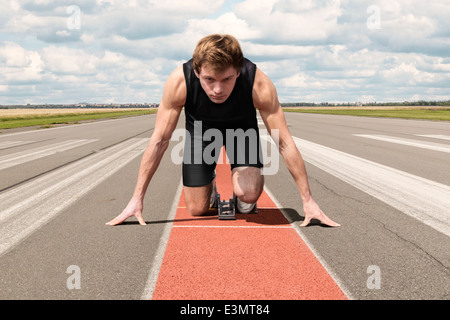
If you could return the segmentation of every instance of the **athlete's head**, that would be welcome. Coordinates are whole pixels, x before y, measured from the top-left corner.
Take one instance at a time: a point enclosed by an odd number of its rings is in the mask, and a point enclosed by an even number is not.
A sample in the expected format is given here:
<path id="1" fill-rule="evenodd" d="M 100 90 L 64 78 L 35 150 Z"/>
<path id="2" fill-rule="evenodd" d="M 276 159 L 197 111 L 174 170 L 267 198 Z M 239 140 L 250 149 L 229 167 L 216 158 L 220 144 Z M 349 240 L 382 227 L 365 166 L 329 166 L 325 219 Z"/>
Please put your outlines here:
<path id="1" fill-rule="evenodd" d="M 192 58 L 194 70 L 199 74 L 203 65 L 208 65 L 214 72 L 222 72 L 230 66 L 233 66 L 239 73 L 243 65 L 244 61 L 243 54 L 239 43 L 237 39 L 230 35 L 212 34 L 201 39 L 198 43 L 196 47 Z"/>
<path id="2" fill-rule="evenodd" d="M 227 100 L 233 89 L 244 63 L 244 57 L 239 43 L 236 38 L 230 35 L 213 34 L 205 37 L 200 40 L 195 48 L 192 60 L 194 70 L 201 83 L 202 87 L 212 101 L 216 103 L 222 103 Z"/>

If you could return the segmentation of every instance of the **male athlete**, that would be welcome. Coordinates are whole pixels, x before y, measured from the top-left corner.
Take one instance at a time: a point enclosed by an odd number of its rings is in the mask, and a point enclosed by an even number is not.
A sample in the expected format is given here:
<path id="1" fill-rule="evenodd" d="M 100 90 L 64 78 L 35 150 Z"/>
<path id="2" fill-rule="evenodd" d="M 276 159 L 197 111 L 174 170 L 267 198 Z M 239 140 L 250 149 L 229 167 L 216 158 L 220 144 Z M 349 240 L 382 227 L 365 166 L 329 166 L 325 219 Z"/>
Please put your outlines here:
<path id="1" fill-rule="evenodd" d="M 183 107 L 185 111 L 187 136 L 183 161 L 183 181 L 187 210 L 193 217 L 207 213 L 213 202 L 215 189 L 215 164 L 202 159 L 202 153 L 208 146 L 208 141 L 202 138 L 207 129 L 213 129 L 222 134 L 225 141 L 227 129 L 232 129 L 255 133 L 259 145 L 259 135 L 255 109 L 258 109 L 268 131 L 278 130 L 279 140 L 278 148 L 298 188 L 302 200 L 305 218 L 301 226 L 307 226 L 311 219 L 318 219 L 322 224 L 335 227 L 341 226 L 327 217 L 312 197 L 303 160 L 289 131 L 272 81 L 254 64 L 244 57 L 239 43 L 233 36 L 214 34 L 205 37 L 198 42 L 192 58 L 174 71 L 169 77 L 165 85 L 162 99 L 159 106 L 155 127 L 148 146 L 141 161 L 137 183 L 132 198 L 121 214 L 106 224 L 116 225 L 135 215 L 141 225 L 146 224 L 142 216 L 144 197 L 148 186 L 167 148 Z M 232 183 L 234 192 L 237 197 L 237 209 L 242 213 L 251 212 L 263 190 L 264 178 L 261 171 L 263 166 L 257 149 L 258 155 L 252 155 L 251 146 L 242 143 L 226 151 L 232 168 Z"/>

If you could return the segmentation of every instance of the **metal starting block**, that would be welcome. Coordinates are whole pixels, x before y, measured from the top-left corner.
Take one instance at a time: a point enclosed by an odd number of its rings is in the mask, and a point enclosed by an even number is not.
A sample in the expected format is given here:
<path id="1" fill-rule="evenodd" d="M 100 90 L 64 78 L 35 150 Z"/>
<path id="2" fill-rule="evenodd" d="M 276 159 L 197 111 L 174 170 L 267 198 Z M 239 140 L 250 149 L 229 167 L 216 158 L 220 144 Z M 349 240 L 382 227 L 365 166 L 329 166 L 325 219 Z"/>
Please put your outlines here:
<path id="1" fill-rule="evenodd" d="M 220 198 L 220 194 L 217 193 L 218 213 L 219 220 L 234 220 L 236 219 L 235 215 L 236 211 L 234 199 L 232 196 L 229 201 L 221 201 Z"/>
<path id="2" fill-rule="evenodd" d="M 216 193 L 216 201 L 218 210 L 218 214 L 219 220 L 234 220 L 236 219 L 235 215 L 237 211 L 238 212 L 236 204 L 237 198 L 233 193 L 233 196 L 230 196 L 230 200 L 228 201 L 221 201 L 220 198 L 220 194 Z M 255 204 L 255 206 L 249 214 L 254 214 L 258 213 L 257 207 Z"/>

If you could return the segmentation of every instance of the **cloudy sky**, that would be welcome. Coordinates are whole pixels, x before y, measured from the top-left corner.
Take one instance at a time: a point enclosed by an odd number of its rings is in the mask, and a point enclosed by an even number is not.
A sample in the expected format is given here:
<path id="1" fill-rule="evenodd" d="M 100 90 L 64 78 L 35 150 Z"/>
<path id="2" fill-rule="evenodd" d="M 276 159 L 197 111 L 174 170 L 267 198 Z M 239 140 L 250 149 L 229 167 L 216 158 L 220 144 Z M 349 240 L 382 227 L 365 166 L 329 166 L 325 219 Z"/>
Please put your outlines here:
<path id="1" fill-rule="evenodd" d="M 229 33 L 238 38 L 246 55 L 275 82 L 281 102 L 324 102 L 450 100 L 450 0 L 365 0 L 164 0 L 0 0 L 0 104 L 75 103 L 81 102 L 106 103 L 160 102 L 164 81 L 174 68 L 191 58 L 193 49 L 200 38 L 210 33 Z"/>

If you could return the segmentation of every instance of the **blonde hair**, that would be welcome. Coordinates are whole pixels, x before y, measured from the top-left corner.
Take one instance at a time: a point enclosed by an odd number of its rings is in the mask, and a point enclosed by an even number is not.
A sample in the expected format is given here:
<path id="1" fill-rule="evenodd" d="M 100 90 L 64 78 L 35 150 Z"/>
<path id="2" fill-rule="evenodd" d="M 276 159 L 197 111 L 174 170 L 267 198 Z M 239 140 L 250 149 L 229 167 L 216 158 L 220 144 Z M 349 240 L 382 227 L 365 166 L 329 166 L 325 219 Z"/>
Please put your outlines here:
<path id="1" fill-rule="evenodd" d="M 239 73 L 242 68 L 244 63 L 243 54 L 238 40 L 233 36 L 225 34 L 212 34 L 201 39 L 198 43 L 194 51 L 192 59 L 194 70 L 199 73 L 201 69 L 202 65 L 207 65 L 212 68 L 214 72 L 220 72 L 226 70 L 229 66 L 233 66 Z"/>

